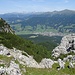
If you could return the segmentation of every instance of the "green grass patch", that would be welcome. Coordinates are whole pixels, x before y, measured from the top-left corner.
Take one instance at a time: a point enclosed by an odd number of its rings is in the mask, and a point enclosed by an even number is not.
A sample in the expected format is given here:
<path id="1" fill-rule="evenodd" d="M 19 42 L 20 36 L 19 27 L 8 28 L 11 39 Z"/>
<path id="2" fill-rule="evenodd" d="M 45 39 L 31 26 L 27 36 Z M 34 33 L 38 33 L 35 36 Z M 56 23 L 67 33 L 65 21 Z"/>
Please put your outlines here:
<path id="1" fill-rule="evenodd" d="M 26 68 L 26 75 L 75 75 L 75 68 L 68 68 L 67 65 L 68 67 L 68 62 L 66 62 L 65 67 L 65 69 L 57 70 L 57 66 L 58 67 L 60 66 L 58 64 L 54 64 L 53 67 L 54 68 L 48 69 L 40 69 L 30 68 Z"/>
<path id="2" fill-rule="evenodd" d="M 0 60 L 3 60 L 8 67 L 10 65 L 10 61 L 14 59 L 13 57 L 9 57 L 2 55 L 0 55 Z M 5 66 L 4 65 L 4 64 L 0 64 L 1 65 Z"/>

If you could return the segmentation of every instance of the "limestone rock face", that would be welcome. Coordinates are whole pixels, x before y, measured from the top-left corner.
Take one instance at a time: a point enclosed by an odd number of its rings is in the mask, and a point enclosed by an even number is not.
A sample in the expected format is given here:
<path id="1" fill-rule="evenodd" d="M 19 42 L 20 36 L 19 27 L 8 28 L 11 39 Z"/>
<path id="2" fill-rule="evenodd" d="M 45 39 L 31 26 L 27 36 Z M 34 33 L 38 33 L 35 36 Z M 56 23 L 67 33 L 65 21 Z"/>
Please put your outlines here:
<path id="1" fill-rule="evenodd" d="M 13 30 L 7 22 L 1 18 L 0 19 L 0 32 L 3 32 L 10 33 L 14 34 L 14 31 Z"/>
<path id="2" fill-rule="evenodd" d="M 75 52 L 75 34 L 71 34 L 64 36 L 61 41 L 60 45 L 58 46 L 54 49 L 53 48 L 52 54 L 53 52 L 52 56 L 57 57 L 59 57 L 61 53 L 62 54 L 66 54 L 71 51 Z"/>

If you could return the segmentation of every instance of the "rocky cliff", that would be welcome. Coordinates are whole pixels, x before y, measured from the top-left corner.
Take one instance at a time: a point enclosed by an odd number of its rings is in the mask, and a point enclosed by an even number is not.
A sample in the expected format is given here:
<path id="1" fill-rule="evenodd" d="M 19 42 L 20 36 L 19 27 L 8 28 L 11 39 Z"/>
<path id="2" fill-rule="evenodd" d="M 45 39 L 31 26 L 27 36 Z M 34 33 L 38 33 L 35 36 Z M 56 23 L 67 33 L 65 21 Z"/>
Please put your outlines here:
<path id="1" fill-rule="evenodd" d="M 1 18 L 0 19 L 0 32 L 3 32 L 10 33 L 14 34 L 14 31 L 13 30 L 7 22 Z"/>
<path id="2" fill-rule="evenodd" d="M 53 53 L 52 56 L 57 57 L 59 57 L 61 53 L 62 54 L 67 54 L 71 52 L 74 52 L 75 54 L 75 34 L 73 33 L 74 34 L 70 34 L 63 37 L 59 46 L 58 46 L 51 52 Z"/>

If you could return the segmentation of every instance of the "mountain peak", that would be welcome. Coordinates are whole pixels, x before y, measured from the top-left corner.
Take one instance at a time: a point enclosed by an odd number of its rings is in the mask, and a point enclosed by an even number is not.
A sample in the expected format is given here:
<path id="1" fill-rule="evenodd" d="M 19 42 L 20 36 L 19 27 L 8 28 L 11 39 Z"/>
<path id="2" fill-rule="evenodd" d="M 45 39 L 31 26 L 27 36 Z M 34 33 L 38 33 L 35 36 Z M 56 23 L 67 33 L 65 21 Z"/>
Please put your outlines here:
<path id="1" fill-rule="evenodd" d="M 75 11 L 67 9 L 63 10 L 58 12 L 62 14 L 67 14 L 67 15 L 71 14 L 75 14 Z"/>

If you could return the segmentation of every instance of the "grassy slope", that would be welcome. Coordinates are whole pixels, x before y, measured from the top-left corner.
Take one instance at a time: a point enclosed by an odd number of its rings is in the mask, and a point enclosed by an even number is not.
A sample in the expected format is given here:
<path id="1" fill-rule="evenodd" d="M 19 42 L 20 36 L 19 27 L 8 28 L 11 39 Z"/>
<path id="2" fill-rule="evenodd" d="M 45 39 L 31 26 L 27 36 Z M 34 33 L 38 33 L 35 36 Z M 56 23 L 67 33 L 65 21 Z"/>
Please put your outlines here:
<path id="1" fill-rule="evenodd" d="M 59 71 L 55 69 L 38 69 L 28 68 L 26 74 L 27 75 L 75 75 L 75 69 L 69 69 L 67 68 Z"/>
<path id="2" fill-rule="evenodd" d="M 47 50 L 46 47 L 44 47 L 41 45 L 34 44 L 34 43 L 26 39 L 24 39 L 14 34 L 6 33 L 0 33 L 0 43 L 5 45 L 6 47 L 11 48 L 15 47 L 16 48 L 26 52 L 30 55 L 33 55 L 34 59 L 36 59 L 36 61 L 40 62 L 42 58 L 49 57 L 50 57 L 50 51 Z"/>
<path id="3" fill-rule="evenodd" d="M 9 57 L 2 55 L 0 55 L 0 60 L 4 60 L 2 61 L 6 64 L 1 64 L 0 62 L 0 66 L 4 66 L 2 67 L 6 66 L 4 65 L 9 66 L 10 65 L 10 61 L 14 58 L 13 57 Z"/>
<path id="4" fill-rule="evenodd" d="M 75 75 L 75 69 L 73 68 L 70 69 L 66 66 L 68 66 L 68 63 L 65 64 L 65 69 L 62 69 L 58 71 L 57 68 L 58 67 L 60 66 L 58 64 L 54 64 L 52 69 L 38 69 L 30 68 L 26 68 L 26 72 L 27 70 L 26 75 Z"/>

